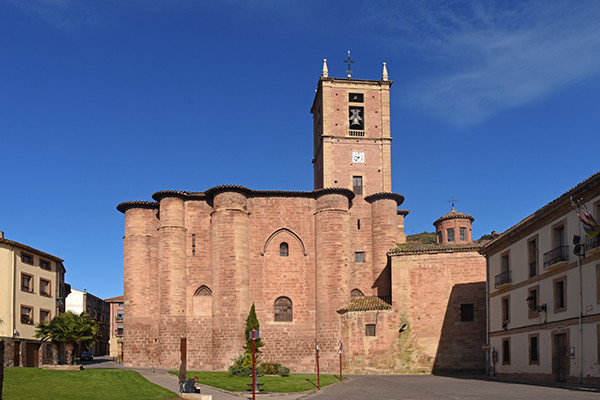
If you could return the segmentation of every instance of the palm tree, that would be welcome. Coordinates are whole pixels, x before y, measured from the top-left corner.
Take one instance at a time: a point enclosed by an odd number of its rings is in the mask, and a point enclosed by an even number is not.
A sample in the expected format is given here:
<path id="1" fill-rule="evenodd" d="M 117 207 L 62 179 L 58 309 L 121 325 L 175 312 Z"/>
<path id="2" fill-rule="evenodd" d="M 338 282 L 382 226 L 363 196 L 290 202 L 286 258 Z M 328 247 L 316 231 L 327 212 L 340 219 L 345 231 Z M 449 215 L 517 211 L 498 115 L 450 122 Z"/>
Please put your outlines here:
<path id="1" fill-rule="evenodd" d="M 83 311 L 80 315 L 68 311 L 54 317 L 49 323 L 39 323 L 36 327 L 36 331 L 35 336 L 45 341 L 49 340 L 52 344 L 53 352 L 53 363 L 58 364 L 57 350 L 59 344 L 65 344 L 67 355 L 67 364 L 72 365 L 74 360 L 73 353 L 76 344 L 80 343 L 87 347 L 95 343 L 99 332 L 99 325 L 96 320 Z"/>
<path id="2" fill-rule="evenodd" d="M 51 321 L 47 322 L 41 322 L 36 325 L 34 337 L 41 339 L 42 342 L 50 341 L 52 348 L 52 364 L 57 366 L 58 362 L 58 348 L 60 344 L 62 344 L 61 340 L 63 340 L 59 336 L 58 321 L 55 316 Z"/>

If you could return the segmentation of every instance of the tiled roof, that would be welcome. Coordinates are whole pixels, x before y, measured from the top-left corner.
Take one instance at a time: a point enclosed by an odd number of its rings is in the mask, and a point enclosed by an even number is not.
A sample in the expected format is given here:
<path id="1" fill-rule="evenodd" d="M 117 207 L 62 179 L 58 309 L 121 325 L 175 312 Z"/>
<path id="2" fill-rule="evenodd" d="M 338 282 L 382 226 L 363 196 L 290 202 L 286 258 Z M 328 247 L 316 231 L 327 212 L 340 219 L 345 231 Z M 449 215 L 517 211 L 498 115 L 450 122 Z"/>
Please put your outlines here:
<path id="1" fill-rule="evenodd" d="M 128 201 L 120 203 L 116 206 L 117 210 L 123 213 L 125 213 L 128 209 L 133 208 L 157 209 L 159 208 L 159 203 L 157 202 L 139 201 Z"/>
<path id="2" fill-rule="evenodd" d="M 47 258 L 57 262 L 62 263 L 64 260 L 60 258 L 50 254 L 41 251 L 26 245 L 10 240 L 4 238 L 0 238 L 0 243 L 5 243 L 9 245 L 17 247 L 28 252 L 36 254 L 45 258 Z"/>
<path id="3" fill-rule="evenodd" d="M 337 310 L 338 313 L 343 314 L 349 312 L 361 311 L 382 310 L 387 310 L 392 308 L 392 306 L 383 300 L 378 297 L 370 296 L 365 296 L 363 297 L 356 297 L 351 299 L 349 304 L 345 307 Z"/>
<path id="4" fill-rule="evenodd" d="M 120 302 L 124 302 L 124 295 L 119 295 L 121 296 L 111 297 L 113 298 L 108 298 L 103 301 L 113 303 Z"/>
<path id="5" fill-rule="evenodd" d="M 117 210 L 123 213 L 132 208 L 154 208 L 158 209 L 160 200 L 167 197 L 177 197 L 186 200 L 204 200 L 208 197 L 212 197 L 216 193 L 224 191 L 232 191 L 242 193 L 249 197 L 293 197 L 316 198 L 328 194 L 338 194 L 343 195 L 352 200 L 355 196 L 354 192 L 348 188 L 331 187 L 319 189 L 312 191 L 293 191 L 271 190 L 252 190 L 240 185 L 228 185 L 217 186 L 210 188 L 204 192 L 192 192 L 176 190 L 164 190 L 156 192 L 151 196 L 156 202 L 140 201 L 129 201 L 123 202 L 117 205 Z M 393 193 L 384 193 L 376 195 L 383 195 L 395 199 L 401 198 L 403 200 L 403 196 Z"/>
<path id="6" fill-rule="evenodd" d="M 479 251 L 487 241 L 476 241 L 478 242 L 446 244 L 425 244 L 417 242 L 409 242 L 400 244 L 393 250 L 388 253 L 388 255 L 403 254 L 437 253 L 445 253 L 462 252 Z"/>
<path id="7" fill-rule="evenodd" d="M 446 214 L 436 220 L 433 224 L 434 226 L 438 224 L 440 222 L 451 219 L 468 219 L 472 222 L 474 221 L 474 217 L 470 216 L 470 215 L 455 211 L 453 207 L 452 210 Z"/>
<path id="8" fill-rule="evenodd" d="M 600 185 L 600 171 L 599 171 L 589 177 L 558 197 L 508 229 L 501 234 L 496 236 L 491 240 L 486 243 L 484 250 L 486 252 L 491 248 L 496 246 L 500 243 L 504 242 L 508 238 L 527 226 L 531 222 L 539 218 L 542 218 L 552 212 L 555 208 L 560 206 L 561 204 L 570 203 L 571 196 L 580 196 L 594 186 Z"/>

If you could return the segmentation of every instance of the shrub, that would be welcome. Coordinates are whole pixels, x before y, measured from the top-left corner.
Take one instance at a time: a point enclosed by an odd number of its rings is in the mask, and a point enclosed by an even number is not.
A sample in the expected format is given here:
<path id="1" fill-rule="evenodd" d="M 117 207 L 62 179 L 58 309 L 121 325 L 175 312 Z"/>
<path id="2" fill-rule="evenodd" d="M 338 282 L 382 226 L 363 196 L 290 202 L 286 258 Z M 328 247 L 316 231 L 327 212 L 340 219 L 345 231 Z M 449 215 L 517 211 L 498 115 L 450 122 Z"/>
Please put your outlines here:
<path id="1" fill-rule="evenodd" d="M 277 375 L 281 366 L 281 364 L 272 362 L 262 362 L 260 365 L 259 373 L 263 375 Z"/>
<path id="2" fill-rule="evenodd" d="M 284 366 L 280 366 L 279 368 L 278 375 L 285 377 L 290 375 L 290 369 Z"/>
<path id="3" fill-rule="evenodd" d="M 228 371 L 230 375 L 237 376 L 252 376 L 252 358 L 251 354 L 247 353 L 242 353 L 233 360 L 233 364 L 229 367 Z"/>

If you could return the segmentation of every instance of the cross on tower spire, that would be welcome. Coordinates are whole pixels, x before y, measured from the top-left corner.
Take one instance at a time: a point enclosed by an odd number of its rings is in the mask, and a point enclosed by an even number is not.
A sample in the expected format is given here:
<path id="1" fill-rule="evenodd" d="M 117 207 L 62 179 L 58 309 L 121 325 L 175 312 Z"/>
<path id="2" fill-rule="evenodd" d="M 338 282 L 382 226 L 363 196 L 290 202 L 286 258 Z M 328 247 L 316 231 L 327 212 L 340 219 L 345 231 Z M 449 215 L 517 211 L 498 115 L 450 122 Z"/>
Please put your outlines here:
<path id="1" fill-rule="evenodd" d="M 454 208 L 455 202 L 459 201 L 453 198 L 455 197 L 451 196 L 451 199 L 447 201 L 450 203 L 452 203 L 452 210 L 454 210 Z"/>
<path id="2" fill-rule="evenodd" d="M 347 61 L 343 61 L 348 64 L 347 73 L 347 78 L 351 78 L 351 75 L 353 71 L 351 69 L 351 64 L 355 62 L 350 58 L 350 51 L 348 51 Z"/>

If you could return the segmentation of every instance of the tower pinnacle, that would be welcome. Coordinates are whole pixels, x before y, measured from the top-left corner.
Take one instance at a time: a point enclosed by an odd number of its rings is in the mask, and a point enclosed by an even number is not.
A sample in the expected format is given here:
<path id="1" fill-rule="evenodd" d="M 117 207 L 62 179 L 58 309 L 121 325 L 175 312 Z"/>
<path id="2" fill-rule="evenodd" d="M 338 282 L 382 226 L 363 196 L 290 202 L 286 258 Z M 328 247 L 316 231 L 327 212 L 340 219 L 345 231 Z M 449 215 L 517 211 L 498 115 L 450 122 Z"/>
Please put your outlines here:
<path id="1" fill-rule="evenodd" d="M 323 59 L 323 62 L 322 77 L 326 78 L 327 76 L 328 78 L 328 70 L 327 63 L 327 59 Z"/>
<path id="2" fill-rule="evenodd" d="M 386 62 L 383 62 L 383 68 L 382 77 L 382 81 L 388 81 L 389 79 L 388 73 L 386 65 Z"/>

